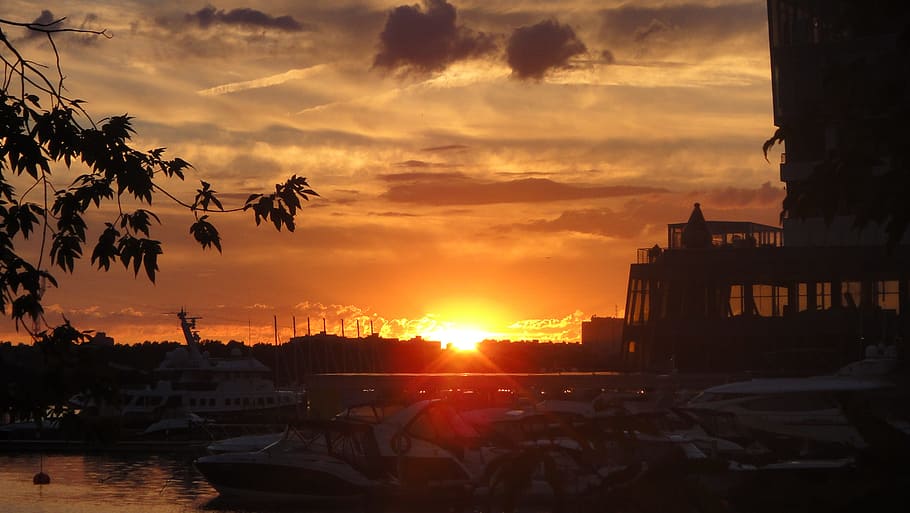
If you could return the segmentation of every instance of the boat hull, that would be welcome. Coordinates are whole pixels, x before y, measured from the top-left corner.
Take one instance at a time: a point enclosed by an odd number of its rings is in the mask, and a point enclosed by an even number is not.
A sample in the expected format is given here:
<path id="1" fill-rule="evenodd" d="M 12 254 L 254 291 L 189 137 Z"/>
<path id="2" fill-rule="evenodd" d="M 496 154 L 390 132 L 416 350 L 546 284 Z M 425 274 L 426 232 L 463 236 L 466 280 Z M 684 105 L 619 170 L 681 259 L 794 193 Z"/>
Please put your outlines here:
<path id="1" fill-rule="evenodd" d="M 238 500 L 262 500 L 282 502 L 304 500 L 355 499 L 363 496 L 374 486 L 373 482 L 343 462 L 319 459 L 307 459 L 298 454 L 296 460 L 276 461 L 263 452 L 240 455 L 219 455 L 200 458 L 195 463 L 197 468 L 222 497 Z"/>

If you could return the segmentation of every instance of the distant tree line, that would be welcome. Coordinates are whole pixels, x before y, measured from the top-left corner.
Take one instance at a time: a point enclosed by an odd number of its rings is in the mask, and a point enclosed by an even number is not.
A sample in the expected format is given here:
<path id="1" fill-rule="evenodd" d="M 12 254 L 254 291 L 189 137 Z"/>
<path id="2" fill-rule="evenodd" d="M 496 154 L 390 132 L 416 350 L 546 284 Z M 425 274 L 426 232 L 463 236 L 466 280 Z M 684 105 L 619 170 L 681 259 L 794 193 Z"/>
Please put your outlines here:
<path id="1" fill-rule="evenodd" d="M 425 341 L 403 341 L 380 339 L 341 339 L 319 343 L 316 338 L 301 337 L 278 346 L 260 343 L 250 346 L 234 340 L 225 343 L 214 340 L 201 340 L 201 349 L 213 358 L 226 358 L 237 355 L 252 356 L 272 369 L 277 386 L 292 386 L 305 383 L 307 375 L 312 373 L 369 372 L 393 373 L 450 372 L 539 372 L 604 370 L 601 365 L 582 344 L 491 341 L 482 343 L 477 352 L 456 352 Z M 85 393 L 104 398 L 116 405 L 120 390 L 152 384 L 154 370 L 164 359 L 167 353 L 184 344 L 172 341 L 103 345 L 86 342 L 79 344 L 54 343 L 54 338 L 30 345 L 0 342 L 0 412 L 10 413 L 13 418 L 42 417 L 49 410 L 63 411 L 68 400 L 75 394 Z"/>

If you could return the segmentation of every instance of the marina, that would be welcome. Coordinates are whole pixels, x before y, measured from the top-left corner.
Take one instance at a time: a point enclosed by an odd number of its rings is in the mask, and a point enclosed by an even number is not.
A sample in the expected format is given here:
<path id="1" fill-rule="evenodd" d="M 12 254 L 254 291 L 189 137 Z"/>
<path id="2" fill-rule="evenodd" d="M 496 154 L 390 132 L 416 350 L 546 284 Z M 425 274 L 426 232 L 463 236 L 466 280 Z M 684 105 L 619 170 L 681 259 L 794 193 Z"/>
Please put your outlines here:
<path id="1" fill-rule="evenodd" d="M 910 152 L 910 8 L 908 3 L 804 0 L 528 3 L 475 4 L 429 0 L 414 5 L 286 3 L 287 15 L 255 0 L 242 7 L 81 1 L 65 17 L 18 2 L 0 16 L 0 119 L 0 316 L 14 325 L 0 353 L 0 513 L 386 512 L 505 513 L 903 513 L 910 503 Z M 209 216 L 235 213 L 302 238 L 249 240 L 238 224 L 219 233 Z M 63 62 L 75 57 L 74 76 L 103 93 L 94 119 L 64 85 Z M 120 265 L 162 287 L 148 291 L 131 282 L 87 281 L 75 267 L 78 261 L 104 272 Z M 168 240 L 177 210 L 192 217 L 181 234 L 222 259 L 200 264 Z M 199 163 L 131 147 L 133 134 L 143 144 L 168 140 Z M 113 23 L 125 46 L 114 52 L 80 42 L 114 35 L 95 23 Z M 164 311 L 179 327 L 179 343 L 161 337 Z M 295 175 L 262 193 L 248 193 L 293 166 Z M 219 199 L 206 173 L 227 178 L 226 204 Z M 131 104 L 147 115 L 144 121 L 109 114 Z M 773 132 L 762 145 L 753 131 L 761 118 Z M 322 197 L 296 169 L 315 170 Z M 766 181 L 769 153 L 780 161 Z M 142 93 L 121 103 L 121 89 Z M 199 188 L 173 184 L 190 176 Z"/>

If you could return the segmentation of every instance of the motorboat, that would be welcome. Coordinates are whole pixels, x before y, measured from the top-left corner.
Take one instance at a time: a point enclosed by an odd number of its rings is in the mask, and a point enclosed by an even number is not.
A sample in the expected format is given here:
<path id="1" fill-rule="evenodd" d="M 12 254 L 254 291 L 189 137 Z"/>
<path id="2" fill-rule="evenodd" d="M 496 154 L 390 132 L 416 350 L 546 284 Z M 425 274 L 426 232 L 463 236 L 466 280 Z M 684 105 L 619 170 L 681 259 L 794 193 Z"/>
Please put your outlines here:
<path id="1" fill-rule="evenodd" d="M 757 440 L 785 440 L 795 442 L 804 455 L 810 444 L 821 444 L 828 447 L 862 448 L 867 445 L 859 429 L 851 420 L 846 408 L 864 398 L 873 397 L 894 387 L 894 383 L 888 378 L 888 371 L 894 368 L 894 360 L 871 358 L 850 364 L 834 374 L 797 378 L 773 378 L 755 379 L 724 384 L 708 388 L 690 400 L 677 410 L 698 422 L 714 435 L 733 439 L 744 434 Z"/>
<path id="2" fill-rule="evenodd" d="M 208 420 L 190 412 L 177 412 L 176 414 L 166 416 L 146 427 L 139 435 L 144 438 L 154 438 L 171 439 L 172 437 L 189 438 L 193 436 L 194 432 L 200 432 L 205 433 L 204 427 Z"/>
<path id="3" fill-rule="evenodd" d="M 216 440 L 205 447 L 210 454 L 218 454 L 228 452 L 253 452 L 279 441 L 286 435 L 286 429 L 254 434 L 249 434 Z M 338 421 L 358 422 L 372 424 L 377 424 L 387 417 L 403 409 L 405 405 L 399 402 L 391 402 L 354 404 L 334 415 L 333 420 Z"/>
<path id="4" fill-rule="evenodd" d="M 466 449 L 477 433 L 462 420 L 451 406 L 439 400 L 425 400 L 410 405 L 376 423 L 336 419 L 324 421 L 308 420 L 290 427 L 279 441 L 253 452 L 231 452 L 201 457 L 195 461 L 196 468 L 223 497 L 242 500 L 291 501 L 333 499 L 348 499 L 367 496 L 464 491 L 482 472 L 483 462 Z"/>
<path id="5" fill-rule="evenodd" d="M 252 452 L 231 451 L 199 458 L 195 462 L 195 466 L 211 485 L 226 499 L 244 501 L 287 502 L 304 500 L 347 499 L 360 497 L 379 484 L 381 476 L 370 471 L 371 467 L 367 462 L 375 460 L 375 446 L 366 442 L 372 437 L 365 425 L 338 422 L 331 425 L 317 426 L 311 423 L 305 428 L 287 430 L 278 441 Z"/>
<path id="6" fill-rule="evenodd" d="M 196 322 L 200 317 L 190 317 L 185 310 L 177 313 L 186 344 L 169 352 L 153 372 L 154 384 L 141 389 L 123 390 L 120 411 L 124 425 L 146 426 L 167 416 L 168 412 L 183 412 L 218 422 L 263 422 L 282 423 L 303 417 L 306 407 L 305 394 L 299 391 L 276 389 L 270 369 L 255 358 L 241 355 L 236 349 L 230 357 L 220 358 L 213 357 L 201 350 L 200 337 L 196 329 Z"/>
<path id="7" fill-rule="evenodd" d="M 256 434 L 251 434 L 238 436 L 214 441 L 206 446 L 206 450 L 211 454 L 233 453 L 254 452 L 271 445 L 281 440 L 285 435 L 285 431 Z"/>

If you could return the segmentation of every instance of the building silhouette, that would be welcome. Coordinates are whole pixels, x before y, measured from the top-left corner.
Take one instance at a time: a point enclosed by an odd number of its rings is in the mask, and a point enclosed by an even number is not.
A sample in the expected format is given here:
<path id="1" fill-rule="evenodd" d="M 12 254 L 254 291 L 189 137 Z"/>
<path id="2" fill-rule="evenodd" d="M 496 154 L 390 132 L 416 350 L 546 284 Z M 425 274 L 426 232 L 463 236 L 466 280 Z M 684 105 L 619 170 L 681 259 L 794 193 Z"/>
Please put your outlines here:
<path id="1" fill-rule="evenodd" d="M 770 142 L 784 141 L 780 172 L 788 191 L 781 228 L 752 223 L 707 220 L 697 203 L 687 223 L 669 224 L 667 246 L 641 249 L 630 270 L 622 344 L 624 366 L 629 369 L 697 371 L 736 370 L 794 373 L 827 371 L 864 356 L 866 345 L 882 343 L 901 354 L 909 330 L 910 249 L 905 235 L 888 240 L 888 215 L 898 215 L 901 207 L 885 202 L 890 167 L 907 155 L 893 141 L 907 93 L 908 4 L 904 2 L 866 2 L 803 0 L 768 0 L 774 117 L 778 131 Z"/>
<path id="2" fill-rule="evenodd" d="M 621 360 L 622 352 L 622 340 L 623 318 L 592 316 L 590 320 L 581 322 L 581 340 L 582 346 L 589 350 L 601 367 L 610 368 L 617 366 Z"/>
<path id="3" fill-rule="evenodd" d="M 780 176 L 793 199 L 799 199 L 803 192 L 816 199 L 820 188 L 846 186 L 846 190 L 835 190 L 827 197 L 833 201 L 797 205 L 801 215 L 784 218 L 783 225 L 788 246 L 881 245 L 886 241 L 884 224 L 874 216 L 868 207 L 876 204 L 878 180 L 900 156 L 895 152 L 906 151 L 906 141 L 894 141 L 907 131 L 904 125 L 908 102 L 908 59 L 910 55 L 910 7 L 906 2 L 880 1 L 859 2 L 843 0 L 768 0 L 768 9 L 774 121 L 785 141 L 786 151 L 781 155 Z M 840 184 L 828 179 L 831 174 L 854 175 L 859 179 Z M 850 199 L 849 195 L 873 195 L 870 206 Z M 864 226 L 856 227 L 857 214 L 868 219 Z"/>

